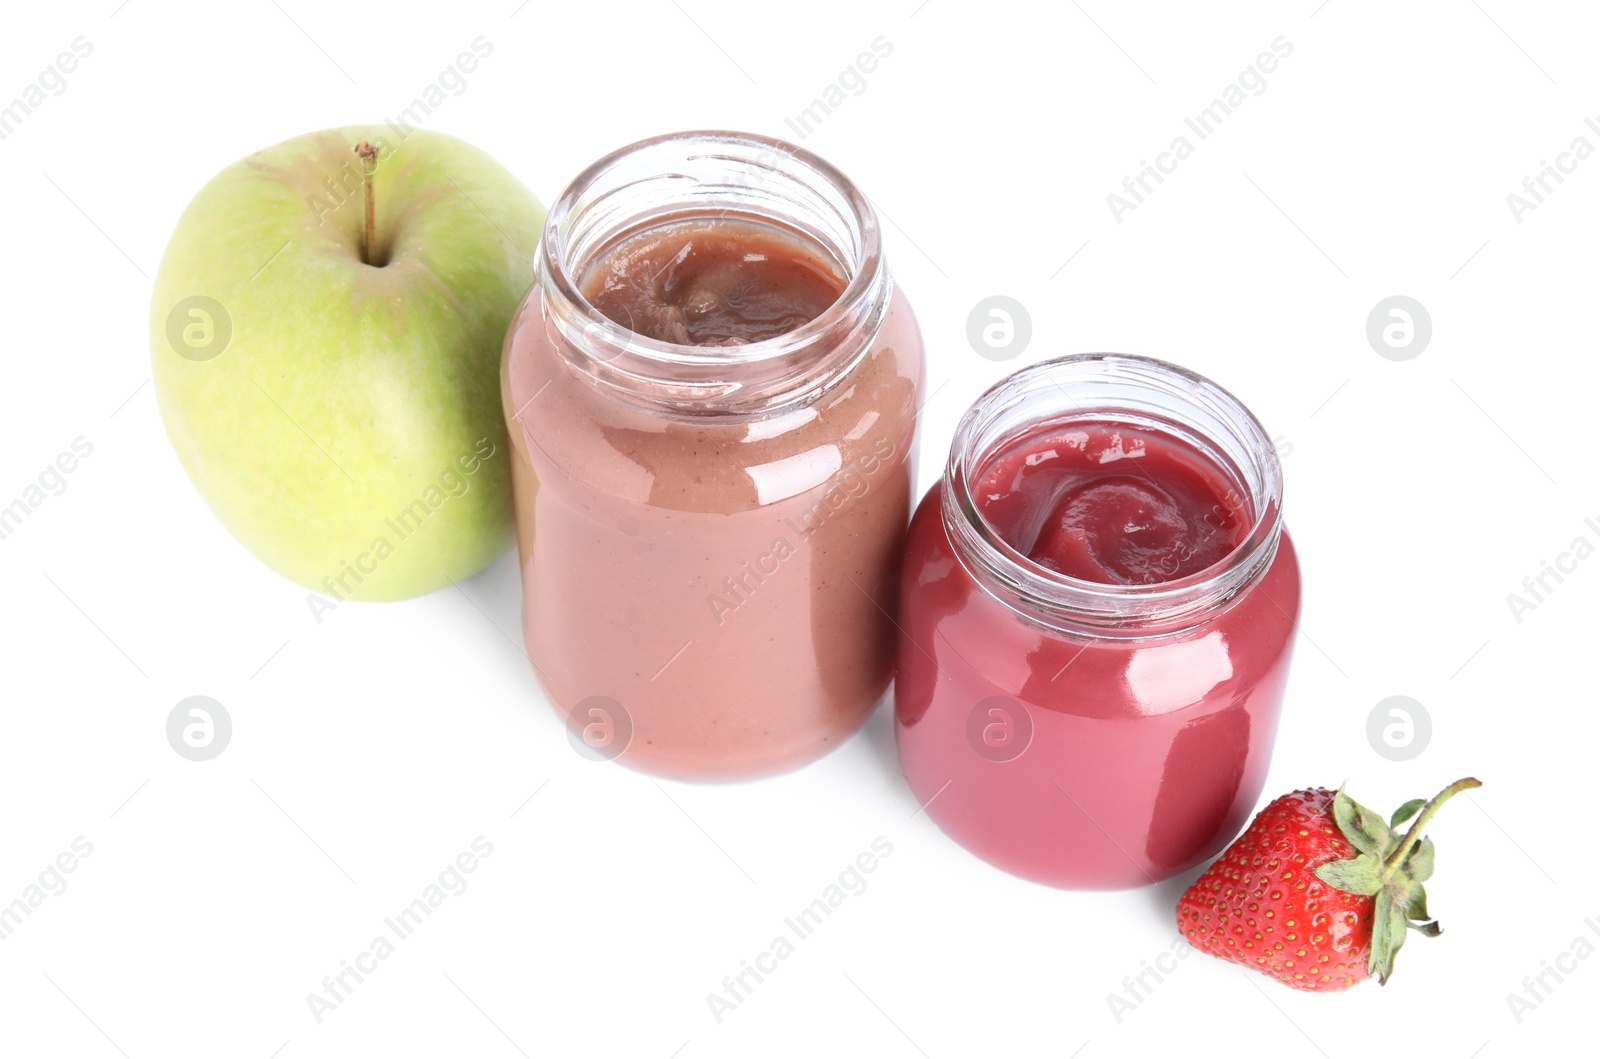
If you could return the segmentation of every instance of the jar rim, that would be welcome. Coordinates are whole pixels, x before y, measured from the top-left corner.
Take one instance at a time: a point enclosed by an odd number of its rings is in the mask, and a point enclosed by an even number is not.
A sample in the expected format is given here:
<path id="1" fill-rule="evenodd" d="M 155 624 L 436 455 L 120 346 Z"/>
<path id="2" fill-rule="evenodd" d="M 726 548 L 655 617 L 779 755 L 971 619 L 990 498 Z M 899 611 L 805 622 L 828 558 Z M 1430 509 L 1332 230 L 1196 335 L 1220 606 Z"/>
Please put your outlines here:
<path id="1" fill-rule="evenodd" d="M 805 148 L 766 135 L 724 130 L 694 130 L 654 136 L 616 149 L 583 169 L 550 208 L 534 263 L 548 300 L 566 307 L 576 326 L 565 329 L 601 350 L 598 359 L 614 372 L 648 379 L 653 371 L 678 371 L 696 375 L 698 384 L 720 393 L 741 388 L 727 372 L 769 365 L 818 346 L 836 343 L 841 328 L 853 330 L 864 307 L 888 300 L 879 222 L 870 201 L 838 168 Z M 765 172 L 769 183 L 787 182 L 819 196 L 825 214 L 836 218 L 848 233 L 850 246 L 842 246 L 809 229 L 798 233 L 815 241 L 848 275 L 839 297 L 820 315 L 791 331 L 740 345 L 704 346 L 667 342 L 642 335 L 602 314 L 582 293 L 578 274 L 589 256 L 575 258 L 574 222 L 599 202 L 586 200 L 629 163 L 658 153 L 670 170 L 624 183 L 600 195 L 600 199 L 654 179 L 683 180 L 685 192 L 698 185 L 688 166 L 710 162 Z M 713 195 L 701 194 L 697 209 L 683 208 L 683 219 L 693 218 L 698 211 L 726 216 L 746 214 L 759 221 L 760 211 L 729 208 Z M 874 331 L 883 313 L 879 306 L 868 321 Z M 732 197 L 738 185 L 711 185 Z"/>
<path id="2" fill-rule="evenodd" d="M 1023 616 L 1073 630 L 1124 636 L 1162 635 L 1193 627 L 1263 576 L 1275 556 L 1282 527 L 1282 469 L 1276 450 L 1263 425 L 1234 394 L 1194 371 L 1154 357 L 1111 353 L 1088 353 L 1063 356 L 1030 365 L 1000 380 L 976 400 L 957 426 L 943 478 L 942 515 L 958 556 L 983 586 Z M 1137 426 L 1147 417 L 1158 431 L 1175 425 L 1213 450 L 1200 452 L 1245 492 L 1253 521 L 1239 543 L 1217 562 L 1184 577 L 1147 584 L 1098 582 L 1055 571 L 1034 562 L 1002 538 L 977 507 L 968 478 L 1010 442 L 1043 425 L 1089 418 L 1121 420 Z M 1166 419 L 1146 410 L 1141 417 L 1113 402 L 1098 409 L 1080 402 L 1090 386 L 1117 382 L 1161 400 Z M 1040 390 L 1054 390 L 1062 399 L 1047 411 L 994 436 L 989 436 L 1003 414 Z"/>

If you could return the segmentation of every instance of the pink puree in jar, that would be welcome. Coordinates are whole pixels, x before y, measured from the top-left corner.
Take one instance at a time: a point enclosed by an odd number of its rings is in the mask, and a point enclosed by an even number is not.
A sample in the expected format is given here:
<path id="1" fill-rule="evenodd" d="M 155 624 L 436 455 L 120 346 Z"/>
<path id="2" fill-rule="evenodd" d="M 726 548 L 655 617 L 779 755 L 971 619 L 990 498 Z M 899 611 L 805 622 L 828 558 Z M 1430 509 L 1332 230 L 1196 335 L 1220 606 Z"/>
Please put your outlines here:
<path id="1" fill-rule="evenodd" d="M 981 858 L 1022 877 L 1062 888 L 1114 888 L 1167 879 L 1215 853 L 1241 828 L 1261 792 L 1284 692 L 1300 595 L 1297 561 L 1280 519 L 1281 477 L 1275 452 L 1260 425 L 1231 395 L 1205 380 L 1157 360 L 1095 355 L 1049 361 L 1018 372 L 981 397 L 959 428 L 945 477 L 926 495 L 913 520 L 902 574 L 896 728 L 901 763 L 913 791 L 942 829 Z"/>
<path id="2" fill-rule="evenodd" d="M 859 728 L 892 681 L 900 554 L 914 497 L 915 449 L 924 373 L 922 338 L 905 296 L 891 281 L 871 206 L 841 173 L 804 149 L 744 133 L 703 132 L 659 137 L 618 151 L 591 166 L 554 205 L 540 247 L 538 277 L 511 324 L 502 364 L 503 407 L 511 435 L 526 648 L 540 681 L 579 750 L 653 774 L 697 780 L 740 779 L 791 769 L 829 753 Z"/>

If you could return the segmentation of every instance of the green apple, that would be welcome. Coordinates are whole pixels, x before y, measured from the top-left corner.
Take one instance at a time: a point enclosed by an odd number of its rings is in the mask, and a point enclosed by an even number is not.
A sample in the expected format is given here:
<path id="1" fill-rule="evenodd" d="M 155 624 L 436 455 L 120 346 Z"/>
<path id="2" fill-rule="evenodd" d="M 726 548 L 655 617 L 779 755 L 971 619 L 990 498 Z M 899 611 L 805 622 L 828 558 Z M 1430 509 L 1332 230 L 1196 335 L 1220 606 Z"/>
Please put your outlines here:
<path id="1" fill-rule="evenodd" d="M 542 205 L 512 174 L 471 144 L 437 133 L 392 126 L 359 126 L 315 132 L 262 150 L 224 169 L 199 192 L 180 218 L 155 281 L 151 317 L 154 383 L 167 432 L 183 466 L 215 514 L 241 542 L 277 572 L 332 599 L 398 599 L 425 593 L 472 574 L 502 553 L 511 540 L 510 451 L 499 404 L 499 358 L 508 322 L 532 278 L 532 259 L 545 217 Z"/>

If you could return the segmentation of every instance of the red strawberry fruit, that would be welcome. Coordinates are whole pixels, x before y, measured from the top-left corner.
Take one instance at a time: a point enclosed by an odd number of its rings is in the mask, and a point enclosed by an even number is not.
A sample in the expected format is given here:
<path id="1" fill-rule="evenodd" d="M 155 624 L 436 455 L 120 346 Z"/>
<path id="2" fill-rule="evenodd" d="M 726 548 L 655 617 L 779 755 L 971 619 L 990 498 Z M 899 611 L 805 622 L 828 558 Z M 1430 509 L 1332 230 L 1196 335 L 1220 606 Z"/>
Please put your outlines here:
<path id="1" fill-rule="evenodd" d="M 1375 973 L 1386 983 L 1409 928 L 1429 937 L 1440 934 L 1438 923 L 1429 917 L 1422 884 L 1433 874 L 1434 846 L 1422 833 L 1438 809 L 1456 793 L 1482 785 L 1470 777 L 1451 785 L 1430 801 L 1413 800 L 1398 809 L 1388 823 L 1340 792 L 1319 788 L 1298 791 L 1273 800 L 1179 900 L 1176 917 L 1181 933 L 1198 949 L 1260 971 L 1296 989 L 1325 992 L 1343 991 Z M 1402 837 L 1393 831 L 1415 815 L 1415 820 Z"/>

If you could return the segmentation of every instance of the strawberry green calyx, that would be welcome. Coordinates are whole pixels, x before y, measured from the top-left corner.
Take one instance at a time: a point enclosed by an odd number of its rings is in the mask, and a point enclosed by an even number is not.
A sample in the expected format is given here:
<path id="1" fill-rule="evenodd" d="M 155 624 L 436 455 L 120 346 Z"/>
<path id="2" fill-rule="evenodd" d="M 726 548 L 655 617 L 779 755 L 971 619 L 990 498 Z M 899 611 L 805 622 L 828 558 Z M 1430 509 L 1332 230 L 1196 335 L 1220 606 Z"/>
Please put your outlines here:
<path id="1" fill-rule="evenodd" d="M 1441 928 L 1428 914 L 1423 884 L 1433 875 L 1435 846 L 1422 833 L 1440 807 L 1458 792 L 1482 786 L 1476 778 L 1465 778 L 1449 786 L 1429 801 L 1418 799 L 1405 803 L 1386 824 L 1381 816 L 1351 800 L 1341 788 L 1333 800 L 1333 815 L 1341 832 L 1359 854 L 1355 857 L 1323 864 L 1314 871 L 1320 879 L 1341 891 L 1374 898 L 1373 923 L 1368 972 L 1377 974 L 1381 985 L 1387 982 L 1409 929 L 1430 937 L 1439 935 Z M 1415 815 L 1415 819 L 1402 837 L 1393 831 Z"/>

